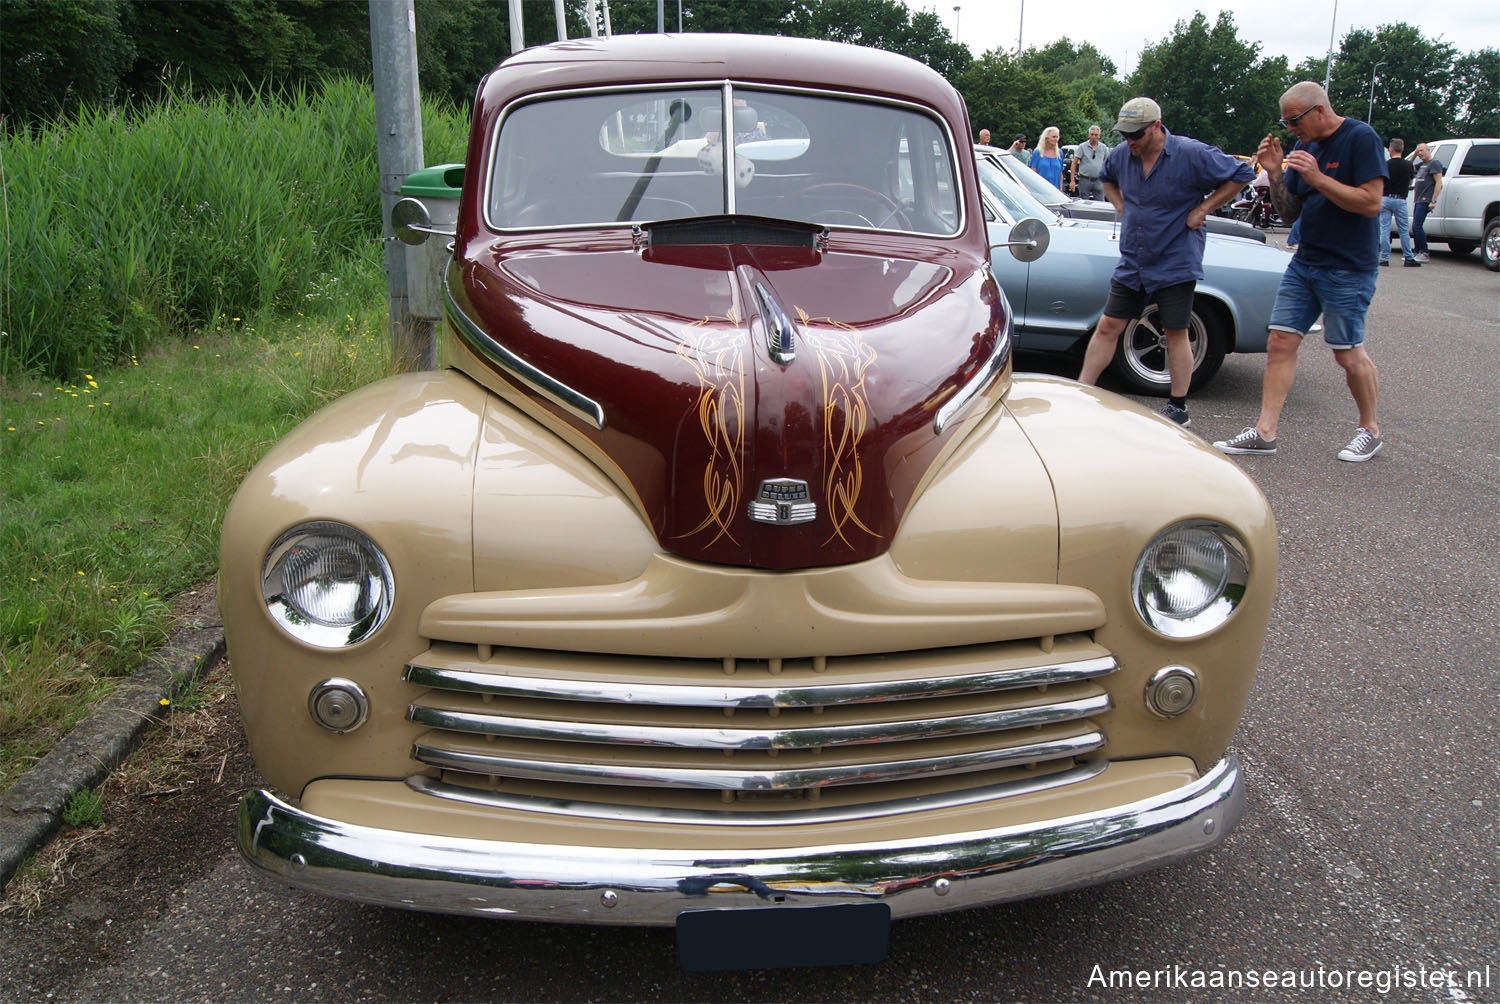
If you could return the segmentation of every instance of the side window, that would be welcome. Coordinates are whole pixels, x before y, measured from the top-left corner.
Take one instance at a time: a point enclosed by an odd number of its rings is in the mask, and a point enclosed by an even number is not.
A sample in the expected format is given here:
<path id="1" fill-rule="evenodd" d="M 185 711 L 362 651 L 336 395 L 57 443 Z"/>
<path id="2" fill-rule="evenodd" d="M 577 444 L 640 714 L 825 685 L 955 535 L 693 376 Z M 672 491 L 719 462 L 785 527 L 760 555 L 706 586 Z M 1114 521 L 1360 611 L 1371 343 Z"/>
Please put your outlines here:
<path id="1" fill-rule="evenodd" d="M 1451 167 L 1454 154 L 1457 148 L 1456 144 L 1452 143 L 1444 143 L 1432 148 L 1433 158 L 1443 165 L 1444 173 Z"/>
<path id="2" fill-rule="evenodd" d="M 1500 175 L 1500 143 L 1475 143 L 1471 147 L 1459 172 L 1460 176 L 1493 176 Z"/>

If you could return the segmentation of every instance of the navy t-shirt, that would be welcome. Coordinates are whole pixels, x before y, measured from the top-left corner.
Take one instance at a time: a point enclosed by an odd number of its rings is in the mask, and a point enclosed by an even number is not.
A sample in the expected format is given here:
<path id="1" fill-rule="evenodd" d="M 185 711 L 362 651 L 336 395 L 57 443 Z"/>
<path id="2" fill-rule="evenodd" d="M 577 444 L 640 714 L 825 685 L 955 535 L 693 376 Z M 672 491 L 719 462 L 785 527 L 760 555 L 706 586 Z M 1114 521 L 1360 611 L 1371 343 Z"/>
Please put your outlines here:
<path id="1" fill-rule="evenodd" d="M 1300 241 L 1296 255 L 1307 264 L 1317 267 L 1372 270 L 1378 267 L 1379 215 L 1368 217 L 1345 210 L 1315 190 L 1294 170 L 1285 171 L 1285 183 L 1289 192 L 1302 200 Z M 1317 161 L 1323 173 L 1343 184 L 1356 188 L 1374 178 L 1387 178 L 1386 153 L 1379 137 L 1368 124 L 1346 117 L 1334 134 L 1325 140 L 1306 143 L 1299 141 L 1293 149 L 1307 150 Z"/>

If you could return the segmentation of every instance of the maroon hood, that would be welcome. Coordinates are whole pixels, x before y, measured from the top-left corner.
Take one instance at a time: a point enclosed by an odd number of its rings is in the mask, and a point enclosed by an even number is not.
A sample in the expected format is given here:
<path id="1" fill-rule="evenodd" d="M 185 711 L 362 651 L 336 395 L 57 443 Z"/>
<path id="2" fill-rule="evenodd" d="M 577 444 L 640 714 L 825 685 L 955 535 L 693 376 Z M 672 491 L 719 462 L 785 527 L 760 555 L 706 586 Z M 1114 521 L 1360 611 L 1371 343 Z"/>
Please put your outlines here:
<path id="1" fill-rule="evenodd" d="M 618 230 L 547 234 L 546 238 L 470 244 L 450 282 L 457 332 L 476 352 L 474 359 L 524 389 L 537 405 L 564 417 L 603 452 L 634 489 L 663 549 L 689 558 L 725 564 L 775 569 L 848 563 L 886 551 L 914 492 L 957 424 L 935 431 L 936 411 L 989 361 L 1003 332 L 1002 300 L 982 257 L 887 235 L 836 235 L 826 248 L 725 243 L 646 246 L 641 236 Z M 805 481 L 815 513 L 808 523 L 758 522 L 749 515 L 766 482 Z M 602 424 L 583 420 L 497 362 L 489 341 L 597 405 Z M 794 486 L 767 489 L 772 509 L 801 501 Z M 776 333 L 790 345 L 792 358 L 773 356 Z"/>

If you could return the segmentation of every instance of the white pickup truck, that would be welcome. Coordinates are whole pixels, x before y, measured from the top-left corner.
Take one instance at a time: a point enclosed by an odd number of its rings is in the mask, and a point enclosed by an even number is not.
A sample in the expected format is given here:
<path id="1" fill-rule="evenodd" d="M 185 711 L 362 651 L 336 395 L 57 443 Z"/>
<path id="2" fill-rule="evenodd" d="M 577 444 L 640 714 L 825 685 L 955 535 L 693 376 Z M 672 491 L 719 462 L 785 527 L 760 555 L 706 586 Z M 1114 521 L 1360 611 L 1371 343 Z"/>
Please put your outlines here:
<path id="1" fill-rule="evenodd" d="M 1434 157 L 1445 166 L 1436 207 L 1426 217 L 1424 228 L 1428 241 L 1445 242 L 1453 253 L 1466 255 L 1478 245 L 1484 262 L 1491 271 L 1500 271 L 1500 138 L 1433 140 L 1427 144 Z"/>

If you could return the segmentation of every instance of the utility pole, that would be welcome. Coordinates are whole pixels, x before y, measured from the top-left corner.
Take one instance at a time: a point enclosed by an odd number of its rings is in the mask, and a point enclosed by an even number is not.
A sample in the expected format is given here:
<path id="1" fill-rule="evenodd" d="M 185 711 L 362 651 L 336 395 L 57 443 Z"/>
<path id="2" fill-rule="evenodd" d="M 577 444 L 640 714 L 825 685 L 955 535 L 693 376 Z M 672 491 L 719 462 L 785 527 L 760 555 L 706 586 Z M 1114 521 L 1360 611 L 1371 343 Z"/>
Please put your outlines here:
<path id="1" fill-rule="evenodd" d="M 1386 61 L 1381 61 L 1374 64 L 1371 71 L 1371 79 L 1369 101 L 1367 112 L 1366 124 L 1369 124 L 1373 113 L 1373 100 L 1376 77 L 1376 73 L 1380 66 L 1386 65 Z"/>
<path id="2" fill-rule="evenodd" d="M 1330 38 L 1327 57 L 1325 67 L 1325 74 L 1324 89 L 1326 93 L 1330 87 L 1331 79 L 1331 70 L 1333 55 L 1334 38 L 1336 30 L 1337 0 L 1334 0 L 1332 17 L 1330 29 Z"/>
<path id="3" fill-rule="evenodd" d="M 392 208 L 408 175 L 422 167 L 422 139 L 413 0 L 369 0 L 372 65 L 375 103 L 384 254 L 392 356 L 403 370 L 430 369 L 435 367 L 435 322 L 411 316 L 408 289 L 408 246 L 394 240 L 389 221 Z"/>

